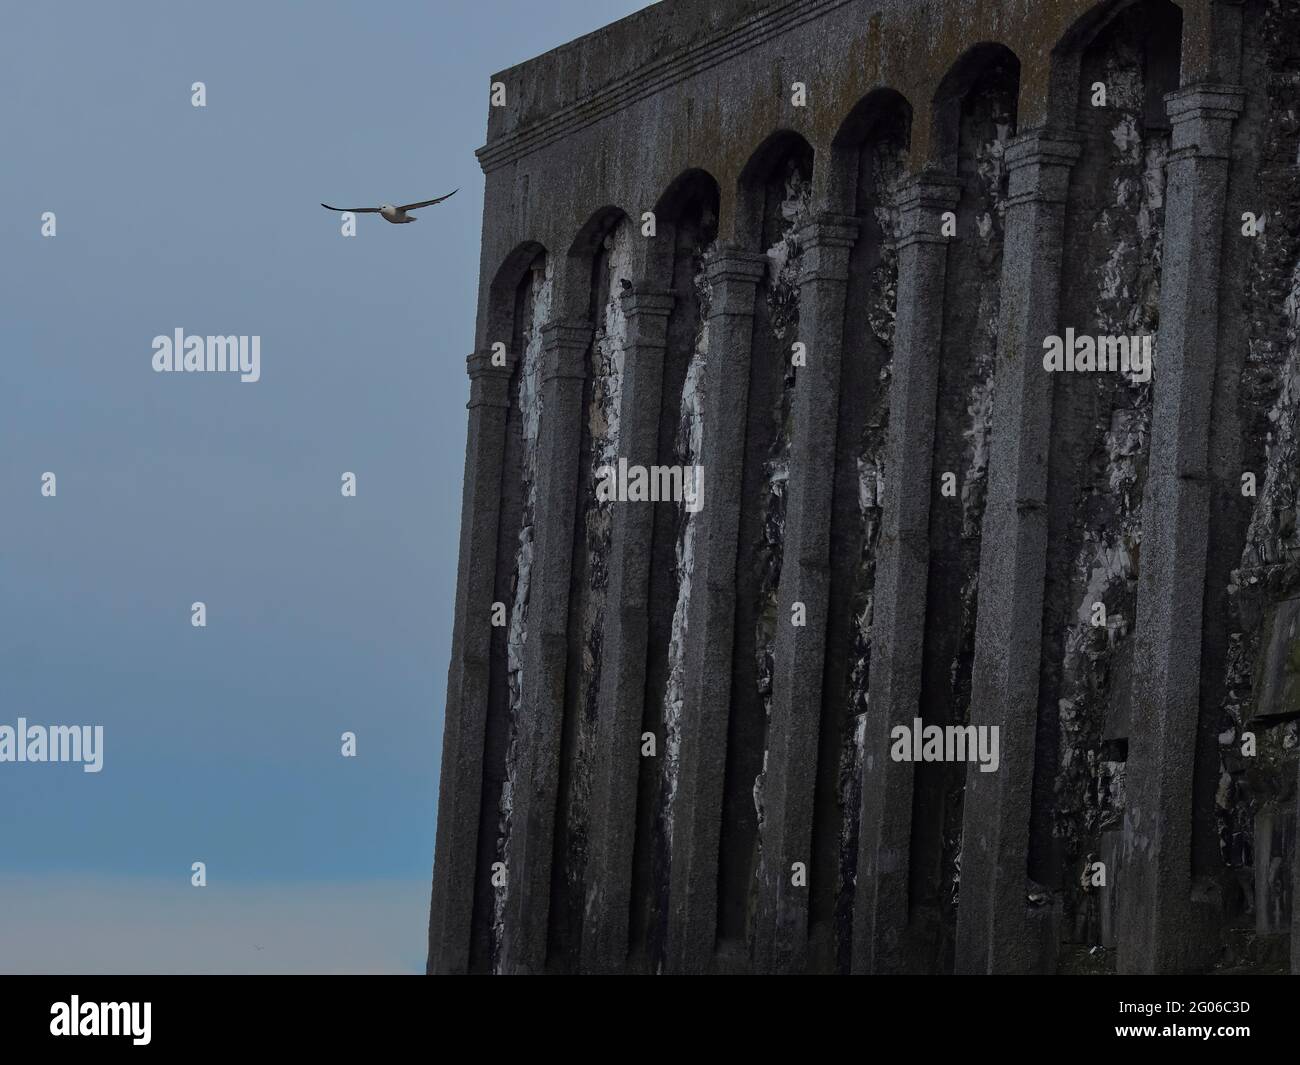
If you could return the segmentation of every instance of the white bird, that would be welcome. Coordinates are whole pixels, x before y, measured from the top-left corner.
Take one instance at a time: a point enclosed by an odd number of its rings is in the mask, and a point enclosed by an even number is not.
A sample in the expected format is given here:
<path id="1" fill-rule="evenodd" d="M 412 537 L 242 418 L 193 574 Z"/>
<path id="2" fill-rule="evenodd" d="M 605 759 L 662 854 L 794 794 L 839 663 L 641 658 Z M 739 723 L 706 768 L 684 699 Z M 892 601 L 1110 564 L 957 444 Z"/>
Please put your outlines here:
<path id="1" fill-rule="evenodd" d="M 394 224 L 399 224 L 413 222 L 418 220 L 406 212 L 437 204 L 455 194 L 458 188 L 443 196 L 428 200 L 399 206 L 388 204 L 382 204 L 378 207 L 364 208 L 338 208 L 322 203 L 321 206 L 333 211 L 341 211 L 353 213 L 378 213 L 387 221 Z"/>

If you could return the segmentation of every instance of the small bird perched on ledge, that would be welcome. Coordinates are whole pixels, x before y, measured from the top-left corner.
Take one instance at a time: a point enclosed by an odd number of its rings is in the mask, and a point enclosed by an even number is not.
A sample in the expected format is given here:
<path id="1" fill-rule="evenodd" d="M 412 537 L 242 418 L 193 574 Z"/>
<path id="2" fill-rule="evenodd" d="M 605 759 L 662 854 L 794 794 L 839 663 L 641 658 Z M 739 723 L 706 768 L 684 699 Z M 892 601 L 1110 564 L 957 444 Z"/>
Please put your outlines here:
<path id="1" fill-rule="evenodd" d="M 406 212 L 437 204 L 449 198 L 457 192 L 458 188 L 449 193 L 433 199 L 397 206 L 389 204 L 382 204 L 378 207 L 366 208 L 338 208 L 322 203 L 321 206 L 329 210 L 355 213 L 378 213 L 387 221 L 394 224 L 399 224 L 413 222 L 418 220 Z"/>

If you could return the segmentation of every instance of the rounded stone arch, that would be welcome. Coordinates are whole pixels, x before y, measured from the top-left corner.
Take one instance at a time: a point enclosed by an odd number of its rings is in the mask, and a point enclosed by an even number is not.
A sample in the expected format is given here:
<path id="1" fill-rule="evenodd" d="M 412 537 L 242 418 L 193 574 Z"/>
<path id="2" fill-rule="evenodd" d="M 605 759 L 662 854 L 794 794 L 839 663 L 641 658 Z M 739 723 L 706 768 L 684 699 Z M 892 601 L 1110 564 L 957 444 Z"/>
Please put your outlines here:
<path id="1" fill-rule="evenodd" d="M 971 91 L 987 79 L 1001 76 L 1013 81 L 1018 90 L 1021 67 L 1020 59 L 1013 50 L 1001 42 L 985 41 L 971 46 L 955 61 L 941 80 L 931 100 L 930 119 L 929 157 L 922 163 L 936 166 L 948 173 L 956 173 L 963 102 Z"/>
<path id="2" fill-rule="evenodd" d="M 905 148 L 910 143 L 913 112 L 912 105 L 904 95 L 893 88 L 882 86 L 872 90 L 851 109 L 832 138 L 825 196 L 827 209 L 836 213 L 853 214 L 858 210 L 856 190 L 862 149 L 883 134 L 901 142 Z"/>
<path id="3" fill-rule="evenodd" d="M 696 204 L 701 203 L 710 208 L 716 216 L 721 200 L 721 187 L 716 178 L 707 170 L 698 167 L 685 170 L 672 180 L 655 204 L 653 209 L 658 221 L 675 222 Z"/>
<path id="4" fill-rule="evenodd" d="M 679 230 L 684 224 L 693 232 L 708 232 L 716 235 L 721 205 L 721 186 L 713 174 L 703 168 L 693 167 L 683 171 L 674 178 L 656 201 L 652 209 L 657 227 L 657 239 L 643 242 L 643 261 L 639 264 L 641 277 L 652 287 L 667 288 L 671 285 Z"/>
<path id="5" fill-rule="evenodd" d="M 544 267 L 547 254 L 546 248 L 534 239 L 521 242 L 507 255 L 498 268 L 489 286 L 487 322 L 488 328 L 484 343 L 489 349 L 494 343 L 503 342 L 510 349 L 515 326 L 517 296 L 521 286 L 535 267 Z M 512 357 L 518 354 L 511 350 Z"/>
<path id="6" fill-rule="evenodd" d="M 737 178 L 735 209 L 733 213 L 731 238 L 738 246 L 755 251 L 762 247 L 764 222 L 769 186 L 782 178 L 781 170 L 790 165 L 798 167 L 807 181 L 812 181 L 815 152 L 810 142 L 795 130 L 781 129 L 770 134 L 754 151 Z"/>
<path id="7" fill-rule="evenodd" d="M 622 208 L 607 204 L 593 212 L 575 236 L 567 252 L 569 257 L 578 259 L 589 258 L 597 254 L 605 237 L 622 221 L 628 219 L 628 214 Z"/>
<path id="8" fill-rule="evenodd" d="M 1067 127 L 1072 126 L 1079 93 L 1082 59 L 1086 51 L 1117 18 L 1132 8 L 1146 6 L 1161 14 L 1167 32 L 1160 42 L 1180 61 L 1184 20 L 1184 0 L 1101 0 L 1072 23 L 1051 51 L 1047 112 L 1049 124 Z M 1153 113 L 1151 118 L 1164 118 Z"/>
<path id="9" fill-rule="evenodd" d="M 563 261 L 555 263 L 555 287 L 552 305 L 554 316 L 586 320 L 591 320 L 595 312 L 598 285 L 597 272 L 608 247 L 608 238 L 622 224 L 632 225 L 632 221 L 625 210 L 615 205 L 606 204 L 593 212 L 579 229 L 568 249 Z"/>

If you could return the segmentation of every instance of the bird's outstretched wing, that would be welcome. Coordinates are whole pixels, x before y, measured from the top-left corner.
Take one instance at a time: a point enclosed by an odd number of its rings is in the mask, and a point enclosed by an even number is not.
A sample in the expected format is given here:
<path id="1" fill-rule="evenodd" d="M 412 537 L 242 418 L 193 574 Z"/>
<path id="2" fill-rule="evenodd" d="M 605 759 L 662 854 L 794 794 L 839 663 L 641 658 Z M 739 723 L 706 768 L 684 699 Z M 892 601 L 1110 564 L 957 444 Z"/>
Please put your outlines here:
<path id="1" fill-rule="evenodd" d="M 321 206 L 334 211 L 343 211 L 353 213 L 379 213 L 380 208 L 341 208 L 333 207 L 321 202 Z"/>
<path id="2" fill-rule="evenodd" d="M 458 188 L 451 192 L 440 197 L 420 202 L 403 205 L 398 209 L 404 211 L 409 211 L 437 204 L 449 198 L 457 192 Z"/>

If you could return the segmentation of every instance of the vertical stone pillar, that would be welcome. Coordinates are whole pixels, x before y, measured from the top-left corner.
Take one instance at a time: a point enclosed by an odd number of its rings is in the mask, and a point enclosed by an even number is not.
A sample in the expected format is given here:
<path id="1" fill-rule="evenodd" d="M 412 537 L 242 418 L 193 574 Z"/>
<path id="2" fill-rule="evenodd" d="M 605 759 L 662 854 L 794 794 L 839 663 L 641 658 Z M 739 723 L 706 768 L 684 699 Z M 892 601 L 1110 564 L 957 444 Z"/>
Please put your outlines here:
<path id="1" fill-rule="evenodd" d="M 831 507 L 834 479 L 842 346 L 850 252 L 859 227 L 856 217 L 824 214 L 813 219 L 798 235 L 804 250 L 799 301 L 799 339 L 806 347 L 806 365 L 796 369 L 783 564 L 780 579 L 772 697 L 767 751 L 758 928 L 755 945 L 755 968 L 762 972 L 800 971 L 805 963 L 813 807 L 820 728 L 828 598 Z M 806 874 L 802 886 L 792 884 L 792 864 L 801 861 Z M 804 625 L 792 625 L 792 609 L 797 602 L 804 610 Z"/>
<path id="2" fill-rule="evenodd" d="M 588 863 L 581 968 L 591 972 L 620 972 L 627 959 L 633 851 L 635 838 L 641 726 L 645 699 L 649 571 L 655 510 L 652 502 L 622 501 L 614 504 L 606 615 L 591 797 L 590 854 Z M 620 455 L 631 465 L 652 466 L 657 460 L 667 326 L 674 299 L 671 292 L 643 291 L 641 285 L 621 297 L 628 327 L 620 406 Z"/>
<path id="3" fill-rule="evenodd" d="M 1042 611 L 1047 549 L 1047 478 L 1053 383 L 1042 362 L 1043 339 L 1059 332 L 1059 296 L 1069 175 L 1082 150 L 1079 137 L 1055 129 L 1037 129 L 1014 139 L 1005 152 L 1009 174 L 988 489 L 983 523 L 970 724 L 998 729 L 999 769 L 984 773 L 974 761 L 968 767 L 964 802 L 961 882 L 955 965 L 960 973 L 1029 972 L 1035 967 L 1039 952 L 1028 922 L 1026 884 L 1041 650 Z"/>
<path id="4" fill-rule="evenodd" d="M 541 417 L 538 442 L 535 550 L 521 696 L 516 776 L 507 857 L 507 888 L 501 964 L 502 972 L 542 972 L 545 963 L 567 658 L 567 630 L 586 358 L 593 334 L 591 322 L 559 319 L 542 326 Z"/>
<path id="5" fill-rule="evenodd" d="M 1209 427 L 1217 356 L 1219 278 L 1232 125 L 1243 107 L 1245 90 L 1236 86 L 1199 83 L 1165 97 L 1173 131 L 1167 176 L 1159 326 L 1155 355 L 1150 453 L 1143 505 L 1143 545 L 1138 592 L 1134 686 L 1123 833 L 1124 879 L 1119 885 L 1118 967 L 1123 972 L 1173 972 L 1197 965 L 1207 938 L 1197 924 L 1191 901 L 1192 782 L 1200 697 L 1201 631 L 1210 500 Z"/>
<path id="6" fill-rule="evenodd" d="M 477 352 L 466 359 L 471 382 L 456 599 L 447 691 L 429 931 L 428 973 L 464 973 L 469 961 L 489 683 L 490 617 L 493 595 L 510 378 L 517 355 L 505 366 L 493 367 L 490 352 Z"/>
<path id="7" fill-rule="evenodd" d="M 897 191 L 902 236 L 898 246 L 897 305 L 883 512 L 878 551 L 871 652 L 852 957 L 853 972 L 891 972 L 903 967 L 899 947 L 908 922 L 908 890 L 913 792 L 913 765 L 890 759 L 890 729 L 899 723 L 910 726 L 919 709 L 929 555 L 929 510 L 948 239 L 941 235 L 943 212 L 956 208 L 961 184 L 955 177 L 926 171 L 901 183 Z"/>
<path id="8" fill-rule="evenodd" d="M 718 855 L 731 690 L 738 536 L 746 431 L 755 289 L 766 268 L 766 256 L 726 246 L 718 248 L 707 268 L 712 290 L 709 312 L 702 454 L 704 503 L 697 516 L 696 552 L 687 620 L 679 775 L 671 826 L 672 840 L 666 963 L 671 971 L 702 972 L 709 967 L 716 942 Z"/>

